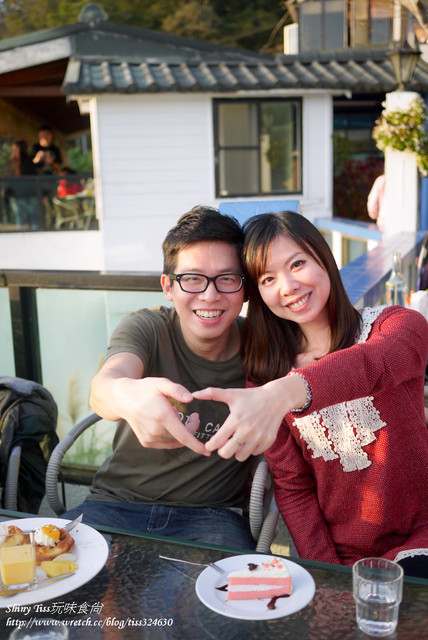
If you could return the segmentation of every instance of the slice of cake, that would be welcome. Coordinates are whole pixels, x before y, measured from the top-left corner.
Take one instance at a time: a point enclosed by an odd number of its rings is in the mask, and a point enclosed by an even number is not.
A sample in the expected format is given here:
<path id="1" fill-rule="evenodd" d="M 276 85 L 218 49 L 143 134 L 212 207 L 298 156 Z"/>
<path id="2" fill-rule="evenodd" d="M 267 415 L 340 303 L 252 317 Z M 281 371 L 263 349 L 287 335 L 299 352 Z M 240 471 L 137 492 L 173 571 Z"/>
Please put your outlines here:
<path id="1" fill-rule="evenodd" d="M 228 576 L 228 600 L 240 600 L 266 598 L 291 595 L 291 577 L 284 561 L 279 558 L 275 557 L 271 561 L 258 564 L 249 563 L 247 569 L 231 572 Z"/>

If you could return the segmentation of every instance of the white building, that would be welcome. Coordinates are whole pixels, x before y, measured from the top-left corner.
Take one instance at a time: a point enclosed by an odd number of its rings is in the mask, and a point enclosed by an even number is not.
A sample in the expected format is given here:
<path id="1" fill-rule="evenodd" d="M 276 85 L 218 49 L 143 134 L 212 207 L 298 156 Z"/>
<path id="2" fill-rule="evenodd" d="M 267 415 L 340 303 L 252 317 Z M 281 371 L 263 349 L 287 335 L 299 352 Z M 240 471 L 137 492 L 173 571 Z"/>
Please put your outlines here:
<path id="1" fill-rule="evenodd" d="M 383 52 L 373 53 L 346 51 L 331 56 L 285 55 L 273 57 L 143 29 L 112 24 L 100 13 L 84 12 L 79 23 L 0 42 L 0 110 L 9 110 L 2 127 L 9 126 L 9 136 L 15 137 L 20 116 L 34 136 L 39 124 L 47 120 L 53 125 L 59 140 L 91 130 L 98 230 L 0 233 L 0 269 L 72 269 L 122 271 L 155 271 L 161 269 L 160 242 L 179 216 L 196 204 L 218 205 L 226 200 L 260 199 L 277 200 L 298 199 L 303 212 L 309 219 L 332 217 L 333 160 L 332 156 L 333 96 L 351 96 L 351 91 L 388 91 L 395 85 L 392 69 Z M 416 82 L 427 83 L 426 65 L 415 74 Z"/>

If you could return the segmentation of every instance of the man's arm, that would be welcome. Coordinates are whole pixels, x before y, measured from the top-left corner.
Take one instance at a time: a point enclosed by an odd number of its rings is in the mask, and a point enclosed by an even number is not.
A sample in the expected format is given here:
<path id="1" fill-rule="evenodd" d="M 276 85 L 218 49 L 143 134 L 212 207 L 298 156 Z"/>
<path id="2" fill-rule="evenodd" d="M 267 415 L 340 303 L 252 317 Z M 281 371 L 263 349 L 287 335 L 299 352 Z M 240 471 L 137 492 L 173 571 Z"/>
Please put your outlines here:
<path id="1" fill-rule="evenodd" d="M 187 427 L 182 424 L 168 398 L 173 398 L 179 402 L 188 403 L 192 401 L 192 394 L 184 387 L 165 378 L 142 377 L 144 373 L 144 367 L 140 358 L 132 353 L 125 352 L 116 354 L 108 358 L 91 382 L 90 405 L 97 414 L 106 419 L 112 421 L 123 419 L 130 425 L 142 446 L 160 449 L 171 449 L 186 446 L 195 452 L 204 455 L 210 455 L 203 445 L 193 435 L 198 425 L 198 417 L 193 413 Z"/>

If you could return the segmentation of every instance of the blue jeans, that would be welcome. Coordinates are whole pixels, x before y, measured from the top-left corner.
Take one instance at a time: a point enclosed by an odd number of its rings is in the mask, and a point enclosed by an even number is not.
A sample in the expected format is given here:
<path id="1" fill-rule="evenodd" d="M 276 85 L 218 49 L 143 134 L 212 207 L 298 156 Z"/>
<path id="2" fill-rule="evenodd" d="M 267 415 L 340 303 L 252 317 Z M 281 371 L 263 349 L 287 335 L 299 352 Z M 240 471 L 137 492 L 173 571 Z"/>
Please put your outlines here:
<path id="1" fill-rule="evenodd" d="M 39 227 L 37 215 L 37 202 L 35 197 L 31 197 L 10 197 L 10 208 L 14 215 L 16 226 L 21 229 L 28 221 L 32 230 L 37 229 Z"/>
<path id="2" fill-rule="evenodd" d="M 228 547 L 253 550 L 255 546 L 255 542 L 251 535 L 249 524 L 245 518 L 237 513 L 228 509 L 207 507 L 203 508 L 172 507 L 157 504 L 151 505 L 137 503 L 107 502 L 87 500 L 79 506 L 72 509 L 60 516 L 71 520 L 83 512 L 83 523 L 137 531 L 156 535 L 171 536 Z"/>

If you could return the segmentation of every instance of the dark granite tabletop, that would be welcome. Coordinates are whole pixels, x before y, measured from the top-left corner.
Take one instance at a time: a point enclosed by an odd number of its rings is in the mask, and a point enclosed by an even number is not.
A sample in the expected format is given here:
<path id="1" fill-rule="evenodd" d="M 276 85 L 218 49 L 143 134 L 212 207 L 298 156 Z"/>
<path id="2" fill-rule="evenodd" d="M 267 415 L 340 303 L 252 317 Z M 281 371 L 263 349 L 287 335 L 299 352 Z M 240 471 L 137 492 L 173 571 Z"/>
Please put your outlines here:
<path id="1" fill-rule="evenodd" d="M 26 625 L 27 640 L 31 640 L 40 619 L 47 618 L 63 621 L 67 627 L 69 640 L 127 639 L 180 640 L 188 639 L 243 640 L 273 638 L 277 640 L 363 640 L 368 637 L 358 630 L 355 618 L 355 608 L 352 592 L 352 576 L 349 568 L 293 559 L 311 574 L 317 586 L 314 597 L 306 607 L 288 616 L 271 620 L 251 621 L 228 618 L 209 609 L 198 599 L 195 590 L 195 582 L 203 567 L 171 563 L 159 558 L 159 554 L 181 558 L 196 562 L 208 562 L 243 553 L 239 550 L 196 545 L 175 539 L 133 534 L 112 529 L 96 527 L 108 541 L 109 553 L 107 563 L 95 577 L 79 588 L 54 600 L 31 606 L 30 611 L 13 611 L 13 598 L 8 609 L 0 609 L 0 638 L 7 639 L 19 624 Z M 396 634 L 389 637 L 395 640 L 419 640 L 428 637 L 428 581 L 405 578 L 404 593 Z M 17 513 L 0 512 L 0 520 L 15 518 Z"/>

